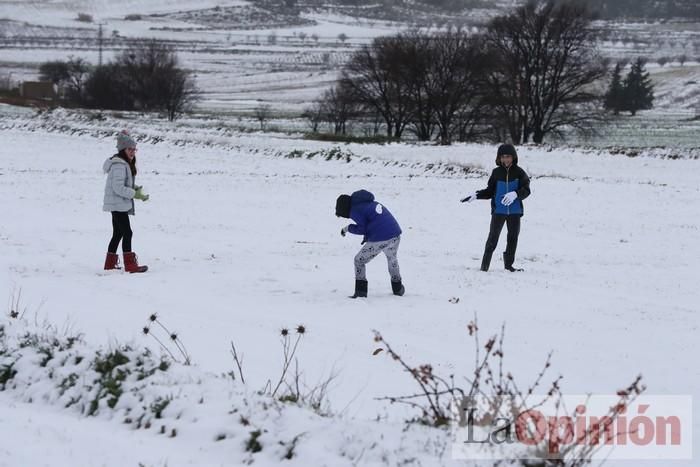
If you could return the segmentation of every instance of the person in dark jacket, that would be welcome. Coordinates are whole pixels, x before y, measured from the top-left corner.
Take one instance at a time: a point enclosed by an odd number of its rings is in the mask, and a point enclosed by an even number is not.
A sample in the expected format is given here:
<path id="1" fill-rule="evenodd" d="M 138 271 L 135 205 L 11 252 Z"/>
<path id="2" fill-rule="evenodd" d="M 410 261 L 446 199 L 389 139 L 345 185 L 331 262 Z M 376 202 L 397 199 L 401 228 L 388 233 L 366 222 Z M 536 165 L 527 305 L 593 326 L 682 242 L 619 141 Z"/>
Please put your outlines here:
<path id="1" fill-rule="evenodd" d="M 144 265 L 139 265 L 136 255 L 131 248 L 132 232 L 128 215 L 135 215 L 134 198 L 146 202 L 149 198 L 148 194 L 143 193 L 143 189 L 134 183 L 137 171 L 136 166 L 136 142 L 124 131 L 117 135 L 117 147 L 118 153 L 107 159 L 103 165 L 103 169 L 107 176 L 105 187 L 103 210 L 111 213 L 112 221 L 112 237 L 109 243 L 104 268 L 106 270 L 119 269 L 119 258 L 116 251 L 121 241 L 123 251 L 125 271 L 132 273 L 139 273 L 146 272 L 148 267 Z"/>
<path id="2" fill-rule="evenodd" d="M 351 219 L 356 223 L 342 228 L 341 233 L 342 237 L 349 233 L 363 236 L 362 247 L 354 258 L 355 270 L 355 294 L 350 298 L 367 297 L 368 285 L 366 277 L 366 264 L 383 251 L 387 258 L 392 290 L 395 295 L 402 296 L 405 291 L 400 273 L 397 255 L 402 231 L 397 221 L 385 206 L 375 201 L 373 194 L 365 190 L 359 190 L 350 195 L 343 194 L 338 197 L 336 203 L 336 216 Z"/>
<path id="3" fill-rule="evenodd" d="M 481 266 L 481 271 L 488 271 L 493 253 L 497 245 L 502 228 L 506 223 L 508 232 L 506 249 L 503 254 L 504 266 L 506 270 L 513 272 L 522 270 L 513 267 L 520 228 L 520 223 L 524 210 L 522 201 L 530 195 L 530 179 L 523 169 L 518 166 L 518 157 L 515 147 L 509 144 L 503 144 L 497 150 L 496 167 L 492 172 L 486 188 L 478 191 L 464 198 L 461 202 L 470 202 L 476 199 L 490 199 L 492 214 L 489 233 L 486 244 Z"/>

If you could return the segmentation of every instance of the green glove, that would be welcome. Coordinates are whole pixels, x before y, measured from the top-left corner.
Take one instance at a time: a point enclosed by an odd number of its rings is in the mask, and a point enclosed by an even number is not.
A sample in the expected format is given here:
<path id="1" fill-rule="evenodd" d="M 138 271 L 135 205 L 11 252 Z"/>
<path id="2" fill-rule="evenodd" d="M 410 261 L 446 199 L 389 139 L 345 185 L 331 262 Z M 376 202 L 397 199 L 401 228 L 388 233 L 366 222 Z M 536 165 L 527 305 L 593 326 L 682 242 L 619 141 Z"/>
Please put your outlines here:
<path id="1" fill-rule="evenodd" d="M 138 187 L 136 190 L 134 197 L 134 199 L 138 199 L 144 201 L 144 202 L 148 200 L 149 199 L 149 195 L 142 192 L 142 187 Z"/>
<path id="2" fill-rule="evenodd" d="M 144 186 L 134 185 L 134 189 L 137 191 L 142 191 L 143 187 Z"/>

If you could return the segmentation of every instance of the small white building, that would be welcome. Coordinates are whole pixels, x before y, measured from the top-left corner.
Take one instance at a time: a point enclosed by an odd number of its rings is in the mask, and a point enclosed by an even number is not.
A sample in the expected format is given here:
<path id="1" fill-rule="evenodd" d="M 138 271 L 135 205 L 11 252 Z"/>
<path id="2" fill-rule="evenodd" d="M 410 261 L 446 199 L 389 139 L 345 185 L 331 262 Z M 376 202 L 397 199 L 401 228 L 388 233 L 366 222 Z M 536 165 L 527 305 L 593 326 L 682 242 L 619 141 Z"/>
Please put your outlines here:
<path id="1" fill-rule="evenodd" d="M 46 81 L 25 81 L 20 84 L 19 88 L 20 96 L 31 99 L 39 99 L 52 100 L 57 98 L 57 87 L 53 83 Z"/>

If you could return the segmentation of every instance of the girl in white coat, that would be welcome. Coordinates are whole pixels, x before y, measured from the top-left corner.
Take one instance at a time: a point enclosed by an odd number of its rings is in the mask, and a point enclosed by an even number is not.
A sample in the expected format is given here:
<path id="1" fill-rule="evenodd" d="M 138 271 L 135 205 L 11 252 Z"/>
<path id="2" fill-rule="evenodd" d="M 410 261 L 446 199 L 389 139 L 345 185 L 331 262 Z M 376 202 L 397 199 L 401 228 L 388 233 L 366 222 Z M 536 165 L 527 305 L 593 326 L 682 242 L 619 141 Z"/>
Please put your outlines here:
<path id="1" fill-rule="evenodd" d="M 134 182 L 137 171 L 136 166 L 136 142 L 124 131 L 117 136 L 117 145 L 118 153 L 106 160 L 102 168 L 107 175 L 105 188 L 103 210 L 107 212 L 111 212 L 113 232 L 108 248 L 104 268 L 106 270 L 119 269 L 119 258 L 117 254 L 117 249 L 121 241 L 124 260 L 125 271 L 132 273 L 141 273 L 147 271 L 148 267 L 139 265 L 137 258 L 131 247 L 133 233 L 130 226 L 129 215 L 134 215 L 134 199 L 148 201 L 148 195 L 143 193 L 142 187 L 136 186 Z"/>

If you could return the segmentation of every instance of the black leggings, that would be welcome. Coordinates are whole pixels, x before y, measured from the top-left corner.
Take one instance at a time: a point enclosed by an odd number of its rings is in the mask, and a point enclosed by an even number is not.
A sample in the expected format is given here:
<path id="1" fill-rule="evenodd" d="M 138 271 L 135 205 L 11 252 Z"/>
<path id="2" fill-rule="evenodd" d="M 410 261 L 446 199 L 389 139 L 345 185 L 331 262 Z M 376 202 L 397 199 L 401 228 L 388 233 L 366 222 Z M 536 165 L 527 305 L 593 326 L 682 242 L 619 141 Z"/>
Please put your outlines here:
<path id="1" fill-rule="evenodd" d="M 120 240 L 122 243 L 122 251 L 125 253 L 131 252 L 131 242 L 133 234 L 130 225 L 129 216 L 127 212 L 122 212 L 112 211 L 112 218 L 113 234 L 108 247 L 108 252 L 112 253 L 116 253 Z"/>

